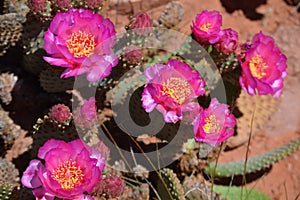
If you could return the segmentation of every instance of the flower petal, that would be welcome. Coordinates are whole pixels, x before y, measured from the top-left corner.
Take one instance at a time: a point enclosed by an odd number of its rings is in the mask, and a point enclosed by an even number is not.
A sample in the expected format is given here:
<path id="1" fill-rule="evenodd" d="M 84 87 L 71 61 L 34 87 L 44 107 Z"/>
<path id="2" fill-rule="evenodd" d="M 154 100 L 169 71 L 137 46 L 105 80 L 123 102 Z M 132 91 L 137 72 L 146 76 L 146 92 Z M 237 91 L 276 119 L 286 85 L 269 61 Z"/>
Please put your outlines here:
<path id="1" fill-rule="evenodd" d="M 150 112 L 152 112 L 155 107 L 156 107 L 157 103 L 155 103 L 154 99 L 153 99 L 151 94 L 149 90 L 150 89 L 151 91 L 151 88 L 150 88 L 146 86 L 143 92 L 142 97 L 142 106 L 145 110 L 145 111 L 149 113 Z"/>
<path id="2" fill-rule="evenodd" d="M 51 150 L 58 147 L 64 148 L 67 144 L 64 141 L 60 140 L 51 139 L 49 140 L 41 147 L 40 148 L 38 152 L 38 156 L 40 159 L 44 159 L 46 154 Z"/>
<path id="3" fill-rule="evenodd" d="M 34 195 L 36 198 L 36 200 L 52 200 L 56 197 L 48 193 L 47 194 L 43 188 L 38 188 L 36 189 L 35 189 L 32 191 Z"/>
<path id="4" fill-rule="evenodd" d="M 42 183 L 40 179 L 37 174 L 37 172 L 39 169 L 39 168 L 43 167 L 42 163 L 38 160 L 32 160 L 27 168 L 23 174 L 23 175 L 21 179 L 22 184 L 26 187 L 31 188 L 36 188 L 42 185 Z"/>
<path id="5" fill-rule="evenodd" d="M 72 67 L 72 65 L 68 62 L 65 60 L 61 58 L 56 58 L 48 57 L 44 56 L 43 58 L 44 60 L 52 65 L 56 66 L 65 67 Z"/>
<path id="6" fill-rule="evenodd" d="M 116 33 L 113 23 L 109 19 L 105 19 L 100 15 L 84 8 L 78 9 L 73 8 L 65 12 L 61 12 L 57 13 L 51 22 L 49 27 L 44 36 L 44 42 L 45 50 L 50 56 L 44 57 L 44 60 L 52 65 L 62 67 L 68 67 L 61 75 L 62 78 L 67 78 L 73 76 L 75 77 L 82 74 L 87 73 L 87 78 L 91 83 L 109 75 L 112 67 L 116 66 L 118 62 L 117 56 L 112 52 L 111 48 L 113 47 Z M 83 62 L 94 55 L 97 57 L 102 56 L 101 60 L 98 64 L 94 61 L 92 65 L 86 66 Z"/>
<path id="7" fill-rule="evenodd" d="M 275 44 L 274 38 L 265 35 L 261 32 L 260 32 L 254 36 L 252 40 L 252 44 L 250 48 L 246 50 L 244 59 L 240 60 L 242 67 L 242 74 L 239 80 L 241 85 L 243 89 L 251 95 L 257 94 L 264 95 L 271 94 L 275 97 L 280 96 L 283 85 L 283 79 L 286 75 L 286 57 L 281 53 L 279 48 Z"/>

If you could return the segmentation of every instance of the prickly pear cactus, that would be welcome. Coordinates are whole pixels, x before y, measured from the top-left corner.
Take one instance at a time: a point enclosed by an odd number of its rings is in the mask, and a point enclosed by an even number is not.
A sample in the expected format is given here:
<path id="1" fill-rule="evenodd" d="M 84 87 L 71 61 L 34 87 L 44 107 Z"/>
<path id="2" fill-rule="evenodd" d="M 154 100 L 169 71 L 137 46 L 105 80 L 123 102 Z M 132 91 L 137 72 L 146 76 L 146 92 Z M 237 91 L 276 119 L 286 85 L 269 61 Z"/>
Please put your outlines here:
<path id="1" fill-rule="evenodd" d="M 12 97 L 11 93 L 18 79 L 18 77 L 13 74 L 7 73 L 4 73 L 0 74 L 0 98 L 4 104 L 5 102 L 6 106 L 8 104 L 12 101 Z"/>
<path id="2" fill-rule="evenodd" d="M 12 199 L 9 197 L 11 197 L 13 189 L 14 189 L 14 186 L 10 184 L 6 183 L 0 183 L 0 199 L 5 200 Z"/>
<path id="3" fill-rule="evenodd" d="M 37 75 L 44 69 L 48 68 L 50 66 L 43 60 L 43 56 L 47 55 L 43 47 L 44 45 L 44 33 L 48 27 L 49 25 L 49 21 L 41 21 L 35 16 L 31 13 L 29 13 L 26 17 L 26 21 L 23 25 L 22 43 L 24 51 L 22 65 L 23 63 L 23 68 L 29 72 L 34 74 Z"/>
<path id="4" fill-rule="evenodd" d="M 48 0 L 41 1 L 33 0 L 28 0 L 27 3 L 28 8 L 29 6 L 30 12 L 30 13 L 34 14 L 37 17 L 42 21 L 50 20 L 53 17 L 51 11 L 52 11 L 51 6 L 51 2 Z"/>
<path id="5" fill-rule="evenodd" d="M 73 123 L 73 121 L 71 121 L 69 125 L 64 125 L 57 123 L 52 120 L 46 115 L 43 119 L 38 119 L 36 125 L 34 125 L 33 140 L 33 144 L 32 149 L 30 152 L 32 156 L 32 157 L 36 157 L 39 148 L 44 145 L 44 143 L 50 139 L 54 139 L 63 140 L 67 142 L 80 138 L 79 137 L 75 127 Z"/>
<path id="6" fill-rule="evenodd" d="M 33 141 L 31 137 L 30 136 L 26 137 L 28 131 L 20 130 L 20 132 L 19 136 L 15 139 L 13 144 L 11 148 L 10 149 L 6 151 L 5 159 L 9 160 L 7 161 L 12 161 L 12 160 L 17 158 L 21 155 L 27 151 L 31 148 L 32 141 Z"/>
<path id="7" fill-rule="evenodd" d="M 64 1 L 54 0 L 42 0 L 44 1 L 36 0 L 28 0 L 27 3 L 28 8 L 29 6 L 30 12 L 30 13 L 34 15 L 41 20 L 48 20 L 52 18 L 57 12 L 70 10 L 68 9 L 73 8 L 86 8 L 94 11 L 95 12 L 101 12 L 106 2 L 106 0 L 87 0 L 83 1 L 75 0 L 68 0 Z"/>
<path id="8" fill-rule="evenodd" d="M 21 39 L 23 27 L 22 24 L 25 20 L 24 16 L 19 15 L 16 13 L 8 13 L 0 16 L 0 56 L 3 56 L 6 52 L 9 47 L 14 46 L 15 46 L 20 39 Z"/>
<path id="9" fill-rule="evenodd" d="M 154 22 L 154 24 L 158 26 L 162 26 L 166 28 L 173 28 L 177 26 L 182 20 L 184 13 L 184 9 L 182 5 L 179 1 L 173 1 L 167 4 L 165 9 L 161 14 L 158 20 L 158 22 Z"/>
<path id="10" fill-rule="evenodd" d="M 243 190 L 243 194 L 242 192 L 242 189 L 240 187 L 236 187 L 232 186 L 230 187 L 224 186 L 214 185 L 213 190 L 214 188 L 214 192 L 216 192 L 220 194 L 221 198 L 231 200 L 245 200 L 249 199 L 262 200 L 270 200 L 270 197 L 258 190 L 246 188 L 244 186 Z"/>
<path id="11" fill-rule="evenodd" d="M 64 92 L 73 88 L 74 84 L 74 78 L 60 78 L 62 71 L 61 69 L 51 68 L 50 69 L 46 69 L 41 72 L 40 75 L 40 83 L 43 89 L 48 92 L 51 93 Z"/>
<path id="12" fill-rule="evenodd" d="M 210 91 L 215 89 L 217 85 L 221 78 L 221 74 L 220 71 L 205 49 L 201 46 L 195 41 L 193 40 L 191 36 L 189 36 L 185 38 L 180 47 L 170 56 L 166 59 L 170 59 L 173 56 L 175 59 L 179 59 L 188 64 L 193 68 L 199 72 L 202 78 L 204 78 L 206 82 L 207 91 Z"/>
<path id="13" fill-rule="evenodd" d="M 50 21 L 41 22 L 38 18 L 31 13 L 30 13 L 26 15 L 26 20 L 23 25 L 23 29 L 24 29 L 22 36 L 22 40 L 24 51 L 25 49 L 25 54 L 33 53 L 40 48 L 43 48 L 43 41 L 44 33 L 50 25 Z"/>
<path id="14" fill-rule="evenodd" d="M 223 151 L 224 147 L 220 146 L 218 148 L 206 143 L 201 143 L 197 142 L 196 143 L 194 139 L 190 139 L 185 143 L 183 145 L 182 150 L 183 154 L 182 154 L 178 157 L 175 158 L 179 160 L 179 165 L 182 173 L 191 174 L 199 173 L 207 167 L 210 162 L 214 161 L 217 157 L 221 147 Z"/>
<path id="15" fill-rule="evenodd" d="M 12 162 L 8 161 L 5 159 L 0 158 L 0 183 L 7 183 L 16 186 L 18 186 L 20 178 L 19 177 L 19 172 L 15 167 L 15 166 Z"/>
<path id="16" fill-rule="evenodd" d="M 213 195 L 213 197 L 212 199 L 217 200 L 221 199 L 219 195 L 214 191 L 215 192 L 211 193 L 211 183 L 205 180 L 201 174 L 196 175 L 198 176 L 193 175 L 189 176 L 186 176 L 184 180 L 182 186 L 183 184 L 185 195 L 187 200 L 210 200 L 211 198 L 211 195 Z"/>
<path id="17" fill-rule="evenodd" d="M 10 200 L 24 200 L 22 199 L 31 200 L 36 200 L 36 199 L 32 192 L 32 189 L 27 188 L 23 187 L 19 188 L 21 187 L 15 187 L 9 199 Z"/>
<path id="18" fill-rule="evenodd" d="M 192 67 L 194 67 L 201 75 L 205 80 L 206 82 L 206 87 L 210 90 L 214 90 L 219 80 L 220 82 L 221 75 L 220 77 L 219 72 L 218 70 L 213 68 L 206 58 L 202 58 L 199 62 L 192 62 L 190 63 Z"/>
<path id="19" fill-rule="evenodd" d="M 2 11 L 2 15 L 3 14 L 9 13 L 9 7 L 10 1 L 8 0 L 3 0 L 1 4 L 0 5 L 0 10 Z"/>
<path id="20" fill-rule="evenodd" d="M 236 102 L 238 110 L 236 113 L 237 117 L 237 135 L 232 137 L 228 139 L 226 144 L 229 148 L 233 148 L 238 146 L 242 144 L 248 140 L 250 133 L 251 127 L 252 125 L 252 136 L 258 132 L 263 129 L 274 113 L 278 108 L 279 104 L 282 100 L 279 98 L 274 98 L 270 95 L 256 95 L 252 96 L 248 95 L 245 91 L 242 91 L 239 97 Z M 252 124 L 252 117 L 254 111 L 254 119 Z"/>
<path id="21" fill-rule="evenodd" d="M 212 51 L 210 53 L 210 55 L 214 61 L 215 61 L 218 68 L 221 74 L 227 73 L 229 72 L 233 72 L 236 68 L 240 67 L 238 60 L 235 53 L 228 54 L 228 55 L 220 53 L 218 50 L 211 46 L 208 51 Z"/>
<path id="22" fill-rule="evenodd" d="M 9 161 L 10 161 L 27 151 L 29 149 L 32 142 L 32 138 L 30 137 L 26 137 L 27 131 L 23 130 L 20 126 L 16 125 L 13 121 L 9 116 L 9 113 L 4 111 L 2 107 L 0 105 L 0 136 L 3 141 L 4 144 L 0 146 L 0 151 L 1 155 L 5 155 L 5 158 Z"/>
<path id="23" fill-rule="evenodd" d="M 122 196 L 117 197 L 118 200 L 127 200 L 131 199 L 138 200 L 144 200 L 149 199 L 149 185 L 145 183 L 134 187 L 126 186 L 125 187 L 121 195 Z"/>
<path id="24" fill-rule="evenodd" d="M 166 168 L 163 168 L 160 172 L 160 180 L 158 180 L 158 186 L 157 190 L 158 194 L 162 199 L 167 199 L 182 200 L 186 199 L 184 197 L 184 193 L 183 188 L 175 173 L 170 169 Z"/>
<path id="25" fill-rule="evenodd" d="M 42 58 L 42 57 L 46 55 L 45 51 L 44 50 L 40 48 L 32 54 L 24 55 L 23 58 L 22 67 L 27 71 L 33 74 L 38 76 L 41 72 L 42 70 L 47 69 L 50 65 L 45 62 Z"/>
<path id="26" fill-rule="evenodd" d="M 281 147 L 276 148 L 271 151 L 265 153 L 248 159 L 246 168 L 245 172 L 246 174 L 259 171 L 266 168 L 270 167 L 273 164 L 299 150 L 300 144 L 300 138 L 298 139 L 293 141 Z M 214 177 L 218 177 L 220 178 L 225 177 L 229 177 L 237 175 L 243 175 L 244 173 L 244 165 L 245 161 L 241 160 L 239 161 L 224 163 L 218 163 Z M 213 162 L 209 164 L 209 165 L 205 170 L 206 173 L 212 175 L 214 171 L 215 163 Z"/>
<path id="27" fill-rule="evenodd" d="M 14 144 L 15 140 L 21 136 L 25 131 L 21 129 L 21 127 L 15 124 L 11 118 L 9 117 L 9 113 L 3 110 L 3 109 L 0 105 L 0 136 L 3 140 L 4 141 L 4 145 L 1 145 L 1 153 L 4 154 L 6 153 L 4 152 L 10 149 L 11 149 Z"/>
<path id="28" fill-rule="evenodd" d="M 146 80 L 145 77 L 141 71 L 137 69 L 135 69 L 135 70 L 128 73 L 115 87 L 106 94 L 106 100 L 112 103 L 112 105 L 124 103 L 126 99 L 129 92 L 133 92 L 136 89 L 146 84 Z"/>

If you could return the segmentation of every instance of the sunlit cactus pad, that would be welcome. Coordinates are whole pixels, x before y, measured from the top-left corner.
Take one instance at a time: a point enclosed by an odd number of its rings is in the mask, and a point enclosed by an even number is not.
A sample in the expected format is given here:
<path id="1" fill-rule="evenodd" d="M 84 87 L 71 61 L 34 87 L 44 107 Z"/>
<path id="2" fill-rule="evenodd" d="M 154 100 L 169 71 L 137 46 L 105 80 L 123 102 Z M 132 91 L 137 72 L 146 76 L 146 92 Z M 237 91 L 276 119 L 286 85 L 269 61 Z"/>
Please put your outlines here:
<path id="1" fill-rule="evenodd" d="M 216 192 L 220 194 L 221 198 L 231 200 L 244 200 L 248 199 L 263 200 L 270 200 L 270 197 L 258 190 L 252 188 L 248 188 L 244 187 L 244 188 L 232 186 L 231 187 L 216 185 L 214 185 L 214 192 Z"/>
<path id="2" fill-rule="evenodd" d="M 281 98 L 274 98 L 269 95 L 253 96 L 249 96 L 246 92 L 242 91 L 238 99 L 236 104 L 238 112 L 237 123 L 237 135 L 232 137 L 228 140 L 226 145 L 231 148 L 236 147 L 244 143 L 248 140 L 251 130 L 252 132 L 252 136 L 259 132 L 264 130 L 273 115 L 278 109 L 279 105 L 281 101 Z"/>
<path id="3" fill-rule="evenodd" d="M 245 164 L 245 160 L 236 161 L 232 162 L 224 163 L 218 163 L 216 169 L 215 177 L 228 177 L 246 174 L 256 172 L 262 170 L 271 166 L 271 165 L 288 156 L 299 150 L 300 144 L 300 138 L 282 146 L 269 151 L 263 154 L 252 157 L 249 158 L 247 162 L 246 168 L 244 169 Z M 205 169 L 206 173 L 212 175 L 214 174 L 215 163 L 213 162 Z"/>

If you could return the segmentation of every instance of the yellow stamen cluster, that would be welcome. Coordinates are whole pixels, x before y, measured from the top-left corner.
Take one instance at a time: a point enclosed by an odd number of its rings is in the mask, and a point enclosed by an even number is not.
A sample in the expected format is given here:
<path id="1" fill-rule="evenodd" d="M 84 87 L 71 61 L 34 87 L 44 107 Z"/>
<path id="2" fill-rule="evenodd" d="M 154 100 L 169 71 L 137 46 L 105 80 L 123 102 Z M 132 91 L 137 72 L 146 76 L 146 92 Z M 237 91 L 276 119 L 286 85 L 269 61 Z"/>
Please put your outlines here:
<path id="1" fill-rule="evenodd" d="M 92 34 L 80 31 L 79 31 L 75 33 L 72 33 L 71 38 L 66 41 L 66 45 L 70 53 L 74 54 L 74 57 L 77 58 L 84 57 L 84 56 L 88 57 L 92 54 L 94 50 L 96 45 L 95 38 Z"/>
<path id="2" fill-rule="evenodd" d="M 167 95 L 174 99 L 175 100 L 177 104 L 183 104 L 187 97 L 189 97 L 192 93 L 190 88 L 190 84 L 185 80 L 178 77 L 172 77 L 163 83 L 163 87 L 161 92 L 163 95 Z"/>
<path id="3" fill-rule="evenodd" d="M 58 182 L 63 190 L 69 191 L 73 189 L 78 186 L 82 185 L 84 183 L 85 179 L 83 171 L 80 166 L 78 166 L 76 161 L 69 160 L 64 162 L 59 163 L 58 167 L 54 170 L 52 172 L 51 177 Z"/>
<path id="4" fill-rule="evenodd" d="M 264 61 L 263 60 L 261 56 L 258 55 L 250 59 L 249 64 L 250 71 L 253 76 L 259 79 L 263 78 L 266 74 L 266 70 L 268 67 Z"/>
<path id="5" fill-rule="evenodd" d="M 220 127 L 215 115 L 208 115 L 210 116 L 206 117 L 204 121 L 207 123 L 203 126 L 203 128 L 204 132 L 208 134 L 211 133 L 215 133 L 220 131 Z"/>
<path id="6" fill-rule="evenodd" d="M 208 32 L 208 29 L 211 28 L 212 25 L 210 23 L 206 23 L 200 26 L 200 30 L 205 31 L 203 32 Z"/>

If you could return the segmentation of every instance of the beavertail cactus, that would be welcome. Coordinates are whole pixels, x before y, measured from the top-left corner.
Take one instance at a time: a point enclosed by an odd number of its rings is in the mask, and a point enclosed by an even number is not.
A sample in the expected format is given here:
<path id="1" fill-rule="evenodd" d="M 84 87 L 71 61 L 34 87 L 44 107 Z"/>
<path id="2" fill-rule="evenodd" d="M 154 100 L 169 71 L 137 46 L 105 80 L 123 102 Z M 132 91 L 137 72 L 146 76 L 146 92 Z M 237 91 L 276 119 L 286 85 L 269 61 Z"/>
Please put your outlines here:
<path id="1" fill-rule="evenodd" d="M 53 69 L 53 67 L 51 67 L 51 68 L 43 70 L 40 74 L 39 80 L 41 85 L 44 90 L 50 93 L 64 92 L 73 88 L 74 84 L 74 78 L 62 79 L 60 77 L 62 70 L 58 69 Z"/>
<path id="2" fill-rule="evenodd" d="M 11 197 L 14 187 L 13 185 L 6 183 L 0 183 L 0 198 L 3 199 L 11 199 Z"/>
<path id="3" fill-rule="evenodd" d="M 300 144 L 300 138 L 298 139 L 293 141 L 281 147 L 276 148 L 271 151 L 265 153 L 254 157 L 249 158 L 247 164 L 245 172 L 246 174 L 258 171 L 269 167 L 273 164 L 286 157 L 290 155 L 296 151 L 299 150 Z M 241 161 L 237 161 L 225 163 L 218 163 L 214 177 L 229 177 L 233 176 L 242 175 L 244 174 L 244 168 L 245 160 L 239 160 Z M 212 175 L 214 171 L 214 168 L 215 164 L 213 161 L 205 170 L 206 173 Z"/>
<path id="4" fill-rule="evenodd" d="M 184 193 L 183 188 L 180 182 L 177 177 L 177 176 L 172 170 L 167 168 L 164 168 L 160 171 L 160 175 L 158 183 L 158 192 L 159 196 L 163 199 L 167 199 L 182 200 L 184 199 Z"/>
<path id="5" fill-rule="evenodd" d="M 37 156 L 38 150 L 40 147 L 44 145 L 44 143 L 50 139 L 58 139 L 66 141 L 71 141 L 76 139 L 80 137 L 79 136 L 72 120 L 67 124 L 59 124 L 50 119 L 49 116 L 45 115 L 43 119 L 38 119 L 36 124 L 34 125 L 33 138 L 33 143 L 32 148 L 30 152 L 32 157 L 34 158 Z"/>
<path id="6" fill-rule="evenodd" d="M 214 185 L 213 189 L 215 190 L 213 191 L 219 193 L 221 198 L 223 199 L 238 200 L 256 199 L 259 200 L 270 200 L 270 197 L 258 190 L 251 188 L 244 188 L 243 193 L 240 192 L 242 191 L 240 187 L 230 186 L 231 187 L 216 185 Z"/>
<path id="7" fill-rule="evenodd" d="M 19 184 L 19 180 L 20 180 L 19 176 L 19 172 L 16 168 L 14 164 L 12 162 L 8 161 L 5 159 L 0 158 L 0 183 L 5 183 L 10 184 L 16 186 L 20 185 Z"/>
<path id="8" fill-rule="evenodd" d="M 236 101 L 236 104 L 238 111 L 241 115 L 237 117 L 237 135 L 233 136 L 234 137 L 229 138 L 226 144 L 229 148 L 234 148 L 241 145 L 247 141 L 250 134 L 250 130 L 252 130 L 252 137 L 267 126 L 266 125 L 270 120 L 272 116 L 276 111 L 281 101 L 281 98 L 274 98 L 270 95 L 261 95 L 249 96 L 246 92 L 242 90 L 239 96 Z M 254 114 L 253 121 L 252 123 L 252 117 Z"/>
<path id="9" fill-rule="evenodd" d="M 25 20 L 24 17 L 15 13 L 7 13 L 9 14 L 0 15 L 0 56 L 3 56 L 6 52 L 9 47 L 14 46 L 15 46 L 20 39 L 21 39 L 23 28 L 22 24 Z"/>

